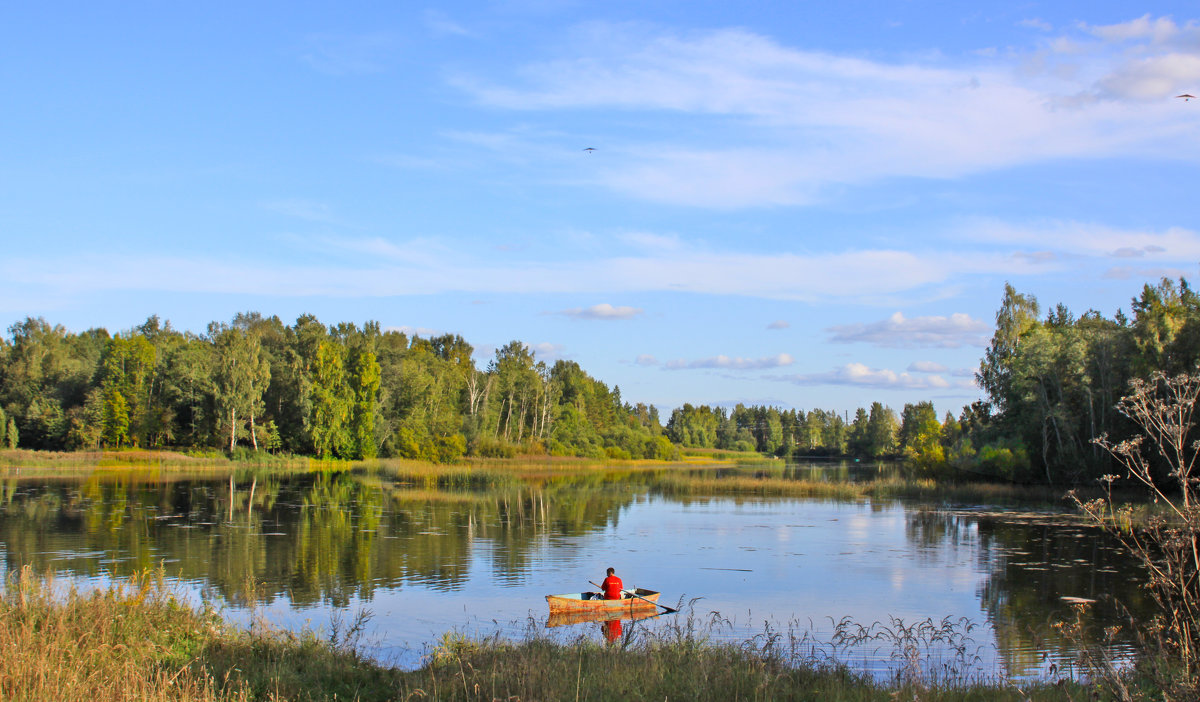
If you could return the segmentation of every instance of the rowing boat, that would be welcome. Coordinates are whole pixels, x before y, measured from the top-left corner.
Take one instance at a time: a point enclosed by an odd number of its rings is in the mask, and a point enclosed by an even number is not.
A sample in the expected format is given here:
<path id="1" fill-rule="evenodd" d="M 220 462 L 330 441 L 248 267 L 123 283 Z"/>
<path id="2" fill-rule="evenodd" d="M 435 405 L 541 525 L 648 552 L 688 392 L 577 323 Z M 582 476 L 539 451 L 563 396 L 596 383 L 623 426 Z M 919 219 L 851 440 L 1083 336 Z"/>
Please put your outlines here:
<path id="1" fill-rule="evenodd" d="M 596 593 L 572 593 L 546 596 L 551 614 L 573 612 L 612 613 L 616 614 L 637 612 L 648 609 L 655 609 L 660 592 L 638 588 L 630 591 L 645 599 L 629 597 L 613 600 L 604 599 Z"/>

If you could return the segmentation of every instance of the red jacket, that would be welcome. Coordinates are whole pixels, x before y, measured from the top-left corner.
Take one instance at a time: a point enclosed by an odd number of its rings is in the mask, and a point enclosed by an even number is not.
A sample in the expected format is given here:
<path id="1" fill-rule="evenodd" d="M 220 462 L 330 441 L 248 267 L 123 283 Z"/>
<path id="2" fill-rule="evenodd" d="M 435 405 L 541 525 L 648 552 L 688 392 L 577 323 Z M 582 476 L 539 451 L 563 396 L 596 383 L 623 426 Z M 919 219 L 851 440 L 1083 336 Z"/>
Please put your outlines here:
<path id="1" fill-rule="evenodd" d="M 605 599 L 622 599 L 623 584 L 621 579 L 614 575 L 609 575 L 602 581 L 602 588 Z"/>

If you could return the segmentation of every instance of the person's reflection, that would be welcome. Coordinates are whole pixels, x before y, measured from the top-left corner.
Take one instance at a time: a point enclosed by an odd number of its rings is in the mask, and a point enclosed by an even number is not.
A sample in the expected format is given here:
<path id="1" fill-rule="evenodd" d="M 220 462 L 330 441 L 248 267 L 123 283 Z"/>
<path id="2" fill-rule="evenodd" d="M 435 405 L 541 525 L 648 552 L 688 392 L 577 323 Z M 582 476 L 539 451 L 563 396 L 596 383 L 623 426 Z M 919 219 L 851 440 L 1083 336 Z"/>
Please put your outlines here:
<path id="1" fill-rule="evenodd" d="M 616 643 L 621 639 L 622 633 L 622 625 L 619 619 L 602 622 L 601 629 L 603 634 L 608 644 L 612 644 Z"/>

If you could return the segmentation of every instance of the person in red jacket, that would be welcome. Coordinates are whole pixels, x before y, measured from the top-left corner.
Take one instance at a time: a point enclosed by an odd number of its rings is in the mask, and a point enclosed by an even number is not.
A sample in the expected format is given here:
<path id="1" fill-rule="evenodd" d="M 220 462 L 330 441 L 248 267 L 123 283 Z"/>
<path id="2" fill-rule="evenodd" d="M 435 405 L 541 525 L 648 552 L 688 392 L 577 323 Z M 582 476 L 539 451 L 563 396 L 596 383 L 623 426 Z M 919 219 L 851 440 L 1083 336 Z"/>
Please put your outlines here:
<path id="1" fill-rule="evenodd" d="M 607 575 L 601 585 L 604 598 L 610 600 L 623 598 L 623 584 L 621 579 L 615 575 L 615 569 L 610 566 L 607 570 Z"/>

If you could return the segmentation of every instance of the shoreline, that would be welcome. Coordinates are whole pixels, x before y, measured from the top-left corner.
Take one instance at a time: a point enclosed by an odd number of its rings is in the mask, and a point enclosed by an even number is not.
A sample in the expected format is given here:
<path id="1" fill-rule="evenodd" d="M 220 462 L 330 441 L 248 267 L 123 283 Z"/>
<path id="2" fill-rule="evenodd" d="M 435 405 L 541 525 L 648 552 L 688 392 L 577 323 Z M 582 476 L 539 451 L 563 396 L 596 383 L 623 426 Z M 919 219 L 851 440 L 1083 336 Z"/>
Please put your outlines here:
<path id="1" fill-rule="evenodd" d="M 1065 676 L 1036 682 L 978 678 L 962 667 L 933 673 L 908 668 L 887 682 L 876 681 L 840 663 L 798 659 L 795 650 L 767 637 L 736 643 L 712 643 L 687 620 L 661 636 L 627 637 L 610 646 L 581 636 L 565 644 L 536 635 L 520 640 L 445 633 L 417 669 L 405 670 L 371 661 L 360 645 L 370 614 L 330 632 L 307 630 L 297 633 L 278 630 L 259 618 L 246 629 L 228 623 L 213 609 L 198 610 L 179 600 L 164 581 L 162 571 L 147 571 L 97 592 L 66 591 L 27 568 L 7 581 L 0 603 L 0 641 L 14 653 L 0 660 L 0 693 L 6 698 L 127 699 L 130 690 L 140 699 L 191 702 L 214 700 L 412 700 L 572 699 L 582 689 L 589 699 L 704 700 L 759 699 L 920 700 L 1079 700 L 1100 688 Z"/>

